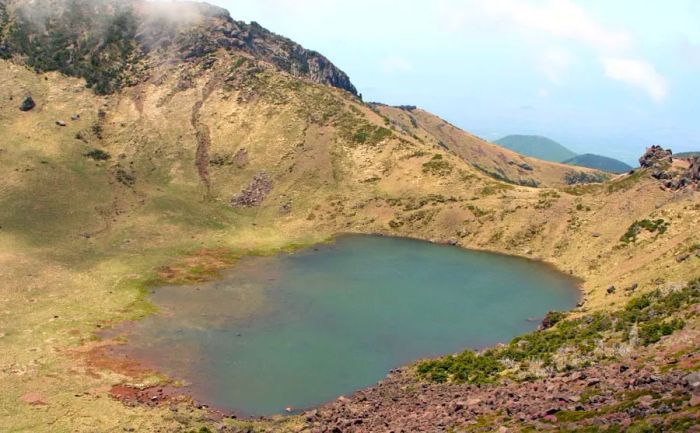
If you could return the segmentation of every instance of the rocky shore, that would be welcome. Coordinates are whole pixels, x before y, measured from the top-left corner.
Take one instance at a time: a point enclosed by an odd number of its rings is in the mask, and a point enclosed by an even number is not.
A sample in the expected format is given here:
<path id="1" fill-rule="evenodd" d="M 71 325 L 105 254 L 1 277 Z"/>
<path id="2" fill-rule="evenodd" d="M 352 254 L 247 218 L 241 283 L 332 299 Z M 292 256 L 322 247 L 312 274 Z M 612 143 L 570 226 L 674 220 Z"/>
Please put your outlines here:
<path id="1" fill-rule="evenodd" d="M 558 374 L 548 378 L 520 383 L 508 382 L 496 385 L 463 385 L 416 383 L 414 374 L 406 368 L 393 371 L 386 379 L 373 387 L 339 399 L 316 410 L 304 414 L 313 433 L 349 433 L 390 432 L 397 433 L 457 431 L 520 431 L 527 428 L 531 431 L 574 431 L 585 427 L 592 431 L 607 431 L 646 423 L 655 429 L 646 431 L 700 431 L 700 373 L 689 371 L 700 367 L 700 338 L 687 333 L 676 338 L 677 343 L 657 353 L 658 348 L 632 354 L 626 359 L 588 367 L 578 371 Z M 679 351 L 694 348 L 691 352 L 678 356 Z"/>

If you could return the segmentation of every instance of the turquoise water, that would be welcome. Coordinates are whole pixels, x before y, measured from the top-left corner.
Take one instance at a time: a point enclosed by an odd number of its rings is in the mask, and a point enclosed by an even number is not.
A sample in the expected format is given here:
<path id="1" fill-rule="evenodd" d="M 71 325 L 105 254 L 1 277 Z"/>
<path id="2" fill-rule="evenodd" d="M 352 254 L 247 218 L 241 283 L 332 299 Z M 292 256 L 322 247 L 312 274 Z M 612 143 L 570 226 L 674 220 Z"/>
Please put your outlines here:
<path id="1" fill-rule="evenodd" d="M 384 377 L 390 369 L 426 357 L 456 352 L 466 348 L 479 348 L 500 342 L 536 328 L 537 322 L 547 311 L 573 308 L 578 297 L 575 281 L 543 264 L 507 256 L 471 251 L 407 239 L 352 235 L 339 237 L 333 244 L 323 245 L 290 254 L 245 258 L 220 281 L 195 286 L 158 288 L 151 297 L 163 312 L 138 323 L 131 331 L 128 344 L 119 350 L 151 366 L 190 383 L 188 391 L 204 403 L 250 415 L 265 415 L 283 412 L 286 407 L 302 410 L 370 385 Z"/>

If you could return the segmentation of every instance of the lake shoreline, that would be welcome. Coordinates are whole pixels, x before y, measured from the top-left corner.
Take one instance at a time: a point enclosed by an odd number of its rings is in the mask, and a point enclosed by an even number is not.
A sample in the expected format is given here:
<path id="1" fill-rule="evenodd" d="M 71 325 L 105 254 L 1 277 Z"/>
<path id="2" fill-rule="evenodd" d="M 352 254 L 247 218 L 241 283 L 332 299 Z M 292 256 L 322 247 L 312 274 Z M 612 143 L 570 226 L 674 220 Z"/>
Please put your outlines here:
<path id="1" fill-rule="evenodd" d="M 189 399 L 194 407 L 208 407 L 216 417 L 234 417 L 255 420 L 263 419 L 270 420 L 287 415 L 257 416 L 247 416 L 239 411 L 222 408 L 203 404 L 204 399 L 197 400 L 186 387 L 170 386 L 168 385 L 176 382 L 172 379 L 165 379 L 162 384 L 157 384 L 145 388 L 133 387 L 134 393 L 124 392 L 124 384 L 117 392 L 111 393 L 113 397 L 126 401 L 152 405 L 155 401 L 167 402 L 173 400 Z M 266 251 L 263 255 L 294 254 L 300 251 L 312 249 L 319 245 L 331 245 L 346 236 L 377 236 L 421 242 L 428 242 L 437 246 L 452 247 L 473 252 L 493 254 L 506 257 L 512 257 L 546 266 L 575 283 L 575 288 L 580 299 L 582 279 L 562 273 L 553 265 L 544 261 L 502 252 L 483 249 L 467 248 L 447 242 L 437 242 L 433 240 L 427 240 L 416 237 L 407 237 L 389 236 L 385 234 L 368 233 L 344 232 L 327 238 L 322 243 L 311 243 L 303 245 L 295 244 L 290 248 L 280 248 L 275 252 Z M 114 330 L 119 329 L 122 334 L 119 341 L 114 341 L 115 345 L 124 344 L 124 333 L 136 326 L 136 320 L 119 324 L 110 329 L 106 329 L 97 334 L 102 338 L 109 338 L 115 336 Z M 249 256 L 242 253 L 231 267 L 224 267 L 209 275 L 205 281 L 213 282 L 225 277 L 225 272 L 230 269 L 235 269 L 240 259 Z M 102 360 L 96 364 L 106 364 L 110 357 L 109 350 L 103 350 Z M 159 371 L 158 365 L 151 363 L 146 370 L 152 372 Z M 150 390 L 158 390 L 157 399 L 150 400 L 153 396 Z M 472 347 L 480 350 L 493 346 L 493 344 L 487 344 L 480 347 Z M 408 364 L 412 366 L 417 364 L 420 359 Z M 332 401 L 327 402 L 312 407 L 320 407 Z M 366 388 L 362 387 L 355 390 L 356 392 Z M 402 364 L 397 368 L 402 368 L 407 364 Z M 526 321 L 531 322 L 532 318 L 528 317 Z M 261 255 L 253 253 L 251 257 Z"/>

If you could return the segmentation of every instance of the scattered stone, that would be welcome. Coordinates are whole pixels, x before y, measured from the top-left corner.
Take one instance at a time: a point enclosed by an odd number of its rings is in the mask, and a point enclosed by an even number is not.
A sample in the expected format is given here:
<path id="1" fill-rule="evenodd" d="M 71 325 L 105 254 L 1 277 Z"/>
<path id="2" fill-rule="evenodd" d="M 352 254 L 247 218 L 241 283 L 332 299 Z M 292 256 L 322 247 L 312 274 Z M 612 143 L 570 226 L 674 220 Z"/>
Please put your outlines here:
<path id="1" fill-rule="evenodd" d="M 32 97 L 31 96 L 27 96 L 20 106 L 19 109 L 24 112 L 26 112 L 32 110 L 36 105 Z"/>
<path id="2" fill-rule="evenodd" d="M 552 327 L 561 320 L 563 316 L 562 313 L 554 311 L 549 311 L 545 316 L 542 321 L 539 327 L 540 330 L 544 330 L 548 329 Z"/>
<path id="3" fill-rule="evenodd" d="M 602 236 L 602 234 L 598 232 L 592 232 L 591 235 L 592 237 L 597 238 Z"/>
<path id="4" fill-rule="evenodd" d="M 533 171 L 534 169 L 532 166 L 524 162 L 518 165 L 518 166 L 524 170 L 529 171 Z"/>
<path id="5" fill-rule="evenodd" d="M 61 120 L 56 120 L 56 125 L 63 127 L 65 127 L 67 125 L 65 121 Z"/>
<path id="6" fill-rule="evenodd" d="M 75 114 L 71 116 L 71 120 L 74 121 L 80 120 L 80 116 L 79 114 Z"/>
<path id="7" fill-rule="evenodd" d="M 684 377 L 684 381 L 686 382 L 693 392 L 697 393 L 700 392 L 700 372 L 693 372 Z"/>
<path id="8" fill-rule="evenodd" d="M 682 254 L 676 257 L 676 261 L 679 263 L 683 262 L 689 258 L 690 256 L 689 254 L 685 253 L 686 254 Z"/>
<path id="9" fill-rule="evenodd" d="M 22 395 L 20 398 L 21 401 L 30 405 L 47 405 L 46 399 L 38 393 L 34 392 L 29 392 Z"/>
<path id="10" fill-rule="evenodd" d="M 239 194 L 233 197 L 230 204 L 234 207 L 250 208 L 260 206 L 272 189 L 272 182 L 269 176 L 266 172 L 263 171 L 256 174 L 248 186 Z"/>
<path id="11" fill-rule="evenodd" d="M 249 158 L 247 149 L 243 148 L 239 149 L 233 157 L 233 162 L 236 166 L 237 168 L 241 168 L 245 167 L 248 163 L 249 162 Z"/>
<path id="12" fill-rule="evenodd" d="M 279 211 L 280 215 L 286 215 L 292 212 L 292 201 L 288 200 L 280 206 Z"/>
<path id="13" fill-rule="evenodd" d="M 625 287 L 625 292 L 630 293 L 634 292 L 639 286 L 638 283 L 633 283 L 632 285 L 626 288 Z"/>
<path id="14" fill-rule="evenodd" d="M 615 286 L 611 286 L 609 287 L 608 287 L 606 292 L 607 292 L 608 295 L 613 294 L 616 292 L 616 288 Z"/>

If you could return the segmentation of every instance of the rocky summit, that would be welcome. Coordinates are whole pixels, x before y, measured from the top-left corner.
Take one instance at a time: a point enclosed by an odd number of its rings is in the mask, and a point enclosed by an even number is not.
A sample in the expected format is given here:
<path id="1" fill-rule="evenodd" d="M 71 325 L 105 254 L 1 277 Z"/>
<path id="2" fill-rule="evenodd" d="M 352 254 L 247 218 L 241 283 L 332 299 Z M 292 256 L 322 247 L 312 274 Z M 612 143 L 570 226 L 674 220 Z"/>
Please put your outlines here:
<path id="1" fill-rule="evenodd" d="M 699 368 L 700 191 L 698 159 L 674 158 L 670 149 L 651 147 L 633 171 L 616 174 L 529 157 L 486 141 L 419 107 L 364 103 L 347 76 L 323 56 L 254 24 L 235 21 L 225 10 L 202 3 L 101 0 L 0 0 L 0 432 L 308 432 L 698 432 Z M 216 408 L 192 393 L 187 381 L 157 365 L 114 355 L 114 348 L 125 344 L 130 324 L 160 313 L 150 299 L 155 287 L 180 287 L 197 303 L 195 284 L 218 281 L 222 272 L 246 263 L 242 257 L 290 253 L 347 233 L 405 237 L 539 260 L 580 281 L 580 298 L 576 309 L 548 313 L 540 329 L 494 346 L 421 360 L 395 369 L 385 380 L 319 406 L 263 418 L 247 418 L 232 408 Z M 264 292 L 246 291 L 243 317 L 273 317 Z M 221 308 L 239 308 L 244 303 L 233 299 Z"/>
<path id="2" fill-rule="evenodd" d="M 157 3 L 138 0 L 39 0 L 31 2 L 3 0 L 0 10 L 0 57 L 19 59 L 38 71 L 58 71 L 83 78 L 99 93 L 111 93 L 126 85 L 131 85 L 148 78 L 149 66 L 159 62 L 176 60 L 193 61 L 204 59 L 212 60 L 211 55 L 218 50 L 241 53 L 255 59 L 264 61 L 293 76 L 343 89 L 357 96 L 357 91 L 346 74 L 319 53 L 306 49 L 286 38 L 276 35 L 254 22 L 249 24 L 233 20 L 227 10 L 204 3 L 194 2 Z M 47 16 L 38 16 L 44 11 L 50 11 Z"/>

